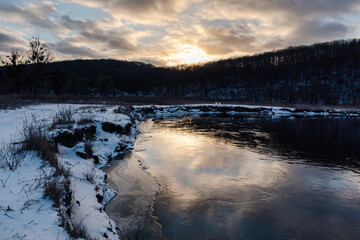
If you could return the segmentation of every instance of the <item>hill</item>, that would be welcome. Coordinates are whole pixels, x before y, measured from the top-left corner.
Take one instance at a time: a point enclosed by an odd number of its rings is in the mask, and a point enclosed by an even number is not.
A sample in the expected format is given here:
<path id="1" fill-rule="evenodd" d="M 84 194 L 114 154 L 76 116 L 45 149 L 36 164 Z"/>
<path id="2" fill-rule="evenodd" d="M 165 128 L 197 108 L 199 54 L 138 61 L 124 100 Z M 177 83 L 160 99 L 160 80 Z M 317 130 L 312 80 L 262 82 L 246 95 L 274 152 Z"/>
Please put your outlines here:
<path id="1" fill-rule="evenodd" d="M 353 39 L 314 44 L 309 46 L 299 46 L 255 55 L 217 61 L 199 65 L 185 65 L 174 67 L 156 67 L 152 65 L 143 63 L 112 60 L 80 60 L 56 62 L 47 65 L 43 70 L 40 93 L 83 95 L 120 96 L 155 96 L 178 97 L 204 97 L 216 100 L 223 100 L 259 103 L 271 103 L 353 105 L 360 104 L 360 40 Z M 1 90 L 7 93 L 12 93 L 10 79 L 3 70 L 2 84 L 11 90 Z M 26 88 L 21 91 L 26 92 Z"/>

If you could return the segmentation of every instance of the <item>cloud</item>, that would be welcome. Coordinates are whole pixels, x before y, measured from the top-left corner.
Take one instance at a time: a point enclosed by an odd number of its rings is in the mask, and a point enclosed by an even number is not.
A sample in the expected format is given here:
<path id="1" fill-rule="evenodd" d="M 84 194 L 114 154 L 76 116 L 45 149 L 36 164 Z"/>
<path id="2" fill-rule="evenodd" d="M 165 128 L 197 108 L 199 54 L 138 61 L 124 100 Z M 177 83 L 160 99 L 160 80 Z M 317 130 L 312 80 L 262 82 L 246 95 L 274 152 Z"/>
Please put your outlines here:
<path id="1" fill-rule="evenodd" d="M 248 48 L 249 51 L 256 52 L 271 50 L 275 48 L 282 48 L 290 45 L 309 44 L 315 42 L 332 40 L 342 38 L 346 38 L 351 36 L 351 30 L 355 27 L 344 20 L 346 17 L 360 12 L 360 2 L 357 0 L 301 0 L 297 1 L 287 0 L 274 0 L 270 1 L 266 0 L 214 0 L 204 4 L 203 8 L 199 11 L 198 16 L 209 21 L 222 20 L 226 20 L 236 22 L 254 22 L 252 32 L 253 48 Z"/>
<path id="2" fill-rule="evenodd" d="M 334 17 L 340 14 L 351 12 L 359 8 L 360 4 L 358 0 L 299 0 L 295 1 L 291 0 L 270 0 L 272 1 L 264 0 L 213 0 L 206 2 L 201 10 L 200 9 L 199 15 L 207 19 L 231 19 L 233 20 L 241 18 L 252 19 L 275 19 L 287 16 L 294 16 L 302 18 L 312 17 L 319 18 L 326 16 L 330 16 Z"/>
<path id="3" fill-rule="evenodd" d="M 175 63 L 180 63 L 194 53 L 194 59 L 220 59 L 252 54 L 286 47 L 292 45 L 300 45 L 360 36 L 358 17 L 360 13 L 360 2 L 356 0 L 219 0 L 92 0 L 85 1 L 79 0 L 60 0 L 55 3 L 50 1 L 30 0 L 15 4 L 10 1 L 0 4 L 0 52 L 15 46 L 23 48 L 27 46 L 28 33 L 35 31 L 49 39 L 61 58 L 110 58 L 143 61 L 159 65 Z M 7 30 L 11 27 L 19 31 L 14 35 Z M 84 11 L 78 14 L 79 4 L 85 6 Z M 99 15 L 90 15 L 99 10 Z M 105 16 L 101 20 L 98 16 Z"/>
<path id="4" fill-rule="evenodd" d="M 122 50 L 126 51 L 133 50 L 136 44 L 136 37 L 132 36 L 136 34 L 132 30 L 128 29 L 122 30 L 116 29 L 112 29 L 107 26 L 108 22 L 106 21 L 82 20 L 75 20 L 68 16 L 65 15 L 61 17 L 61 22 L 62 26 L 72 31 L 76 32 L 71 38 L 67 38 L 67 41 L 78 44 L 87 45 L 99 45 L 103 48 L 110 50 Z"/>
<path id="5" fill-rule="evenodd" d="M 245 34 L 240 33 L 234 30 L 229 27 L 212 27 L 214 26 L 208 27 L 200 26 L 200 32 L 201 38 L 198 42 L 198 46 L 208 54 L 211 55 L 225 55 L 231 53 L 237 53 L 241 52 L 246 54 L 253 50 L 252 44 L 255 43 L 255 37 L 251 35 Z M 245 30 L 243 27 L 239 29 Z"/>
<path id="6" fill-rule="evenodd" d="M 73 57 L 82 58 L 100 58 L 100 56 L 98 52 L 93 49 L 86 47 L 77 46 L 65 40 L 66 41 L 61 41 L 57 43 L 54 47 L 54 49 L 62 55 L 64 55 L 64 58 L 75 58 Z"/>
<path id="7" fill-rule="evenodd" d="M 8 55 L 11 51 L 12 50 L 16 50 L 22 52 L 24 52 L 28 49 L 26 49 L 28 42 L 22 38 L 19 32 L 11 30 L 7 28 L 2 28 L 0 25 L 0 59 L 4 59 L 4 57 Z"/>
<path id="8" fill-rule="evenodd" d="M 43 29 L 53 31 L 58 29 L 57 24 L 49 17 L 56 12 L 56 5 L 50 1 L 46 1 L 38 5 L 33 4 L 29 4 L 24 7 L 13 5 L 6 5 L 0 2 L 0 18 L 4 21 L 10 21 L 24 26 L 31 27 L 39 27 Z"/>
<path id="9" fill-rule="evenodd" d="M 178 20 L 177 16 L 181 12 L 188 6 L 190 0 L 90 0 L 86 1 L 78 0 L 69 0 L 72 2 L 90 7 L 96 8 L 100 8 L 112 15 L 116 19 L 121 19 L 135 23 L 141 24 L 145 24 L 162 25 L 169 22 Z"/>

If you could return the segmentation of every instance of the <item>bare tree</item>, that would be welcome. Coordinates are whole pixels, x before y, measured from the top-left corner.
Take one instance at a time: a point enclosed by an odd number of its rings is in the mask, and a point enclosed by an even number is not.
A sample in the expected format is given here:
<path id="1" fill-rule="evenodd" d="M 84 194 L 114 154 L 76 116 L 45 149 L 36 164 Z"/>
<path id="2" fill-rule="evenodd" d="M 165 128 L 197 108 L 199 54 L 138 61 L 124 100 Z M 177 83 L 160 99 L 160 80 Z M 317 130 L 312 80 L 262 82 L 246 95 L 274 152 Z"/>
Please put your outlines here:
<path id="1" fill-rule="evenodd" d="M 33 37 L 29 42 L 30 46 L 30 50 L 28 52 L 28 56 L 27 63 L 32 65 L 32 74 L 30 87 L 30 91 L 34 97 L 38 96 L 37 95 L 37 90 L 39 86 L 40 80 L 40 73 L 44 65 L 49 63 L 53 61 L 55 59 L 55 55 L 54 53 L 47 44 L 47 43 L 40 40 L 39 37 Z"/>

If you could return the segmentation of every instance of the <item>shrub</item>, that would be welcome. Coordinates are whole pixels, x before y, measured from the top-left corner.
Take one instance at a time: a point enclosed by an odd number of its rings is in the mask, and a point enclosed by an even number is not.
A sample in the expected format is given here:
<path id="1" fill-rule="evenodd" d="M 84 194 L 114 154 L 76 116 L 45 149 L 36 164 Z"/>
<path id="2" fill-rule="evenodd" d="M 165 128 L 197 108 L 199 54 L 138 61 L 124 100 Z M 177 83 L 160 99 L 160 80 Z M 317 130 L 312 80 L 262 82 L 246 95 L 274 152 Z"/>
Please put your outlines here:
<path id="1" fill-rule="evenodd" d="M 86 170 L 88 171 L 84 172 L 84 176 L 86 180 L 90 182 L 91 184 L 95 184 L 95 178 L 96 174 L 94 170 L 94 169 L 90 170 Z"/>
<path id="2" fill-rule="evenodd" d="M 29 150 L 40 151 L 42 147 L 42 142 L 46 139 L 44 130 L 40 123 L 39 123 L 34 115 L 30 120 L 26 117 L 23 121 L 23 128 L 21 132 L 20 132 L 24 140 L 23 142 L 23 146 L 24 150 Z"/>
<path id="3" fill-rule="evenodd" d="M 22 147 L 23 150 L 28 150 L 36 151 L 42 159 L 50 163 L 49 164 L 57 169 L 59 168 L 58 160 L 56 155 L 58 151 L 56 145 L 47 140 L 44 128 L 36 119 L 33 115 L 32 120 L 25 118 L 21 134 L 23 138 Z"/>
<path id="4" fill-rule="evenodd" d="M 16 144 L 12 143 L 9 143 L 0 149 L 0 168 L 7 168 L 12 171 L 16 170 L 21 164 L 26 155 L 26 152 L 22 151 L 22 149 L 21 145 Z"/>
<path id="5" fill-rule="evenodd" d="M 53 200 L 54 201 L 54 205 L 52 206 L 59 208 L 60 206 L 60 202 L 62 198 L 63 194 L 63 190 L 61 184 L 57 178 L 54 178 L 50 180 L 46 180 L 44 184 L 44 191 L 43 195 L 45 198 L 47 197 Z"/>
<path id="6" fill-rule="evenodd" d="M 64 106 L 60 108 L 59 107 L 59 111 L 55 116 L 52 123 L 51 128 L 55 128 L 57 125 L 64 124 L 70 124 L 75 123 L 75 121 L 73 115 L 74 111 L 72 107 L 68 106 L 69 107 Z"/>
<path id="7" fill-rule="evenodd" d="M 77 124 L 85 124 L 94 123 L 95 121 L 95 117 L 93 116 L 83 116 L 77 120 Z"/>
<path id="8" fill-rule="evenodd" d="M 79 238 L 87 240 L 92 240 L 95 238 L 92 238 L 90 234 L 87 232 L 86 227 L 81 223 L 77 223 L 79 224 L 73 224 L 70 232 L 68 232 L 70 236 L 74 239 L 78 239 Z"/>

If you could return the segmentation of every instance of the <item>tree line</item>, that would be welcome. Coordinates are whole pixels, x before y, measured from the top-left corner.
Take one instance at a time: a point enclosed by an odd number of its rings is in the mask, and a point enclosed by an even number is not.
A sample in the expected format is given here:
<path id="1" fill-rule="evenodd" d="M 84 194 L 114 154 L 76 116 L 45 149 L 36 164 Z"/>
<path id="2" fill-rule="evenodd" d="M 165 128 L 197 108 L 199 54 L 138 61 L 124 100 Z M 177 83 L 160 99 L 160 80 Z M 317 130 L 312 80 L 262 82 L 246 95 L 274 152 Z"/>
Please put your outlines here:
<path id="1" fill-rule="evenodd" d="M 3 64 L 2 70 L 0 76 L 0 82 L 2 87 L 1 92 L 8 94 L 15 93 L 19 95 L 23 94 L 31 96 L 35 98 L 38 93 L 42 71 L 45 65 L 51 62 L 55 59 L 55 54 L 46 43 L 40 40 L 39 37 L 33 37 L 29 42 L 29 49 L 27 52 L 23 53 L 15 49 L 11 50 L 10 54 L 1 59 L 1 63 Z"/>
<path id="2" fill-rule="evenodd" d="M 117 96 L 130 95 L 137 96 L 204 97 L 216 100 L 261 103 L 342 104 L 360 104 L 360 39 L 334 41 L 304 46 L 290 47 L 285 49 L 249 56 L 235 58 L 195 65 L 182 65 L 174 67 L 155 67 L 150 64 L 112 60 L 79 60 L 56 62 L 52 62 L 54 56 L 46 45 L 42 46 L 43 54 L 35 54 L 29 61 L 29 53 L 25 63 L 16 51 L 9 55 L 1 72 L 2 89 L 3 93 L 27 94 L 36 96 L 39 92 L 43 94 L 52 94 Z M 34 61 L 33 59 L 43 55 L 48 56 Z M 30 53 L 34 51 L 30 45 Z"/>

